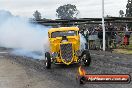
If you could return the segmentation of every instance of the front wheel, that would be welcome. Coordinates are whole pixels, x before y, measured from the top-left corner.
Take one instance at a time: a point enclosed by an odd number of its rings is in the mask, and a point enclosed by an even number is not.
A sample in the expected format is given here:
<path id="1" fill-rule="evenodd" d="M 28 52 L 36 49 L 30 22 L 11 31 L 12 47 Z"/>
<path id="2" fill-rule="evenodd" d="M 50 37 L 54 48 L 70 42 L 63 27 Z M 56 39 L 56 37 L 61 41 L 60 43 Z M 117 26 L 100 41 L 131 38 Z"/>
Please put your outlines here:
<path id="1" fill-rule="evenodd" d="M 45 54 L 45 65 L 47 69 L 50 69 L 51 67 L 51 59 L 50 54 L 51 53 L 47 52 Z"/>
<path id="2" fill-rule="evenodd" d="M 91 57 L 89 51 L 84 51 L 81 56 L 83 62 L 85 66 L 90 66 L 91 62 Z"/>

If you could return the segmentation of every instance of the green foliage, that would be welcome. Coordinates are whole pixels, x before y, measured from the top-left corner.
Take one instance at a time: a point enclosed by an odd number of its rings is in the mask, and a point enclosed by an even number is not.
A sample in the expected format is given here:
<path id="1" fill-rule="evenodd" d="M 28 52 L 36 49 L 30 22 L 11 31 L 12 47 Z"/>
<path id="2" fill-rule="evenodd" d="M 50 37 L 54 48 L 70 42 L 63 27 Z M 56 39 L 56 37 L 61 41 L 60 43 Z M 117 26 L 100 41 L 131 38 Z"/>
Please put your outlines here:
<path id="1" fill-rule="evenodd" d="M 126 6 L 126 17 L 132 17 L 132 7 L 131 9 L 132 5 L 132 0 L 128 0 L 128 2 Z M 129 28 L 132 28 L 132 24 L 130 22 L 128 25 Z"/>
<path id="2" fill-rule="evenodd" d="M 119 12 L 120 17 L 123 17 L 124 16 L 124 12 L 125 11 L 121 10 Z"/>
<path id="3" fill-rule="evenodd" d="M 65 19 L 73 19 L 77 17 L 75 16 L 77 16 L 79 12 L 76 7 L 75 5 L 67 4 L 68 5 L 64 5 L 59 7 L 58 8 L 56 11 L 57 14 L 56 14 L 58 18 Z"/>
<path id="4" fill-rule="evenodd" d="M 41 13 L 37 11 L 39 10 L 36 10 L 33 15 L 35 19 L 36 20 L 40 20 L 41 18 Z"/>

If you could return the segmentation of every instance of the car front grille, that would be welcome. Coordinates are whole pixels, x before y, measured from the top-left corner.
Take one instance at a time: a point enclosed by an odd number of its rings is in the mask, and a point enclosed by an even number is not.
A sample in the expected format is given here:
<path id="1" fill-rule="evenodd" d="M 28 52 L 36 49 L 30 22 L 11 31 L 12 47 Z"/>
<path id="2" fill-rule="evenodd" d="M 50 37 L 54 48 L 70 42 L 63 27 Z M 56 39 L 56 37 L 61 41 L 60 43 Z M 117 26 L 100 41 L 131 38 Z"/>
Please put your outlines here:
<path id="1" fill-rule="evenodd" d="M 73 53 L 72 50 L 72 44 L 68 43 L 70 44 L 62 44 L 60 45 L 61 55 L 62 59 L 66 62 L 71 62 Z"/>

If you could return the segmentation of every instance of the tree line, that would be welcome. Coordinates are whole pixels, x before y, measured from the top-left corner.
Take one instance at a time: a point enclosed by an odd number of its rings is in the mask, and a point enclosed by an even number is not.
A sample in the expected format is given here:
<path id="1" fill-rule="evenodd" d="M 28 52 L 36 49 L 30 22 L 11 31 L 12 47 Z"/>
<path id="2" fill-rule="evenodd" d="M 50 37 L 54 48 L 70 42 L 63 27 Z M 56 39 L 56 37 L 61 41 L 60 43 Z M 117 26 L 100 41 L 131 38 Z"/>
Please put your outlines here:
<path id="1" fill-rule="evenodd" d="M 61 19 L 76 19 L 79 13 L 79 11 L 76 6 L 77 5 L 67 4 L 65 5 L 59 6 L 56 10 L 56 16 Z M 131 9 L 132 5 L 132 0 L 128 0 L 127 2 L 126 9 L 126 15 L 123 10 L 120 10 L 119 13 L 119 17 L 132 17 L 132 7 Z M 37 10 L 36 10 L 33 15 L 36 20 L 42 19 L 41 13 Z M 108 15 L 105 17 L 110 17 L 110 15 Z"/>
<path id="2" fill-rule="evenodd" d="M 76 19 L 78 14 L 79 14 L 79 11 L 75 5 L 70 4 L 66 4 L 66 5 L 61 6 L 56 9 L 56 16 L 61 19 Z M 36 10 L 33 15 L 35 19 L 35 20 L 39 20 L 42 19 L 41 13 L 37 10 Z"/>

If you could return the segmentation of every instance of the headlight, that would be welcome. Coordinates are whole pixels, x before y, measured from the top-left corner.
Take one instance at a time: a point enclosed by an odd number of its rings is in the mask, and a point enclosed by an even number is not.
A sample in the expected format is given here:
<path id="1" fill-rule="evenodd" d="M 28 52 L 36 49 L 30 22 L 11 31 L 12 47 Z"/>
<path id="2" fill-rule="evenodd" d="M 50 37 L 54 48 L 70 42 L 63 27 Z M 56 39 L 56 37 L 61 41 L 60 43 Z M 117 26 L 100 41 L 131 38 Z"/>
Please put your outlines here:
<path id="1" fill-rule="evenodd" d="M 63 40 L 61 41 L 62 43 L 69 42 L 67 40 Z"/>
<path id="2" fill-rule="evenodd" d="M 58 57 L 58 53 L 57 52 L 53 52 L 52 54 L 52 58 L 54 58 Z"/>

